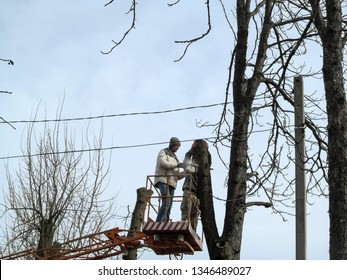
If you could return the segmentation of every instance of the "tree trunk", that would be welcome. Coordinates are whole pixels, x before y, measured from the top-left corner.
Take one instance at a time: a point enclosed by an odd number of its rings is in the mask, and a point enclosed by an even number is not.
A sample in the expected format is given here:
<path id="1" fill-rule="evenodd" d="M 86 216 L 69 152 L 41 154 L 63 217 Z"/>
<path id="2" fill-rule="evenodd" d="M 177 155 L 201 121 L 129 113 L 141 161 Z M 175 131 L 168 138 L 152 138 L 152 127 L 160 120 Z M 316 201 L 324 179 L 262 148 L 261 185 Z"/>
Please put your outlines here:
<path id="1" fill-rule="evenodd" d="M 273 0 L 267 0 L 265 6 L 265 11 L 262 29 L 260 35 L 256 62 L 253 71 L 253 75 L 248 79 L 246 78 L 249 22 L 250 20 L 250 2 L 246 2 L 242 0 L 237 0 L 237 44 L 235 50 L 235 65 L 233 86 L 234 110 L 234 117 L 233 130 L 231 142 L 228 181 L 228 191 L 226 203 L 226 211 L 222 236 L 218 237 L 218 230 L 215 224 L 212 200 L 212 193 L 211 182 L 206 180 L 210 175 L 208 170 L 204 169 L 199 180 L 204 181 L 201 186 L 204 190 L 204 197 L 201 198 L 201 209 L 203 226 L 209 251 L 210 259 L 231 260 L 236 260 L 240 259 L 241 246 L 244 218 L 246 210 L 246 194 L 248 147 L 248 137 L 249 123 L 252 113 L 252 107 L 255 95 L 259 87 L 266 55 L 268 37 L 271 27 L 271 15 L 273 4 Z"/>
<path id="2" fill-rule="evenodd" d="M 153 192 L 154 191 L 148 190 L 147 189 L 143 187 L 138 189 L 137 190 L 137 199 L 131 220 L 130 231 L 127 236 L 130 237 L 136 237 L 136 232 L 132 232 L 134 231 L 138 231 L 142 228 L 141 227 L 144 217 L 144 212 L 145 210 L 147 197 L 151 196 Z M 128 248 L 128 249 L 123 255 L 123 259 L 126 260 L 136 260 L 137 258 L 137 249 L 135 248 Z"/>
<path id="3" fill-rule="evenodd" d="M 52 220 L 43 218 L 40 224 L 40 236 L 37 249 L 37 254 L 39 259 L 44 258 L 42 259 L 47 259 L 53 253 L 48 250 L 45 248 L 51 247 L 53 244 L 54 230 L 54 225 L 52 221 Z"/>
<path id="4" fill-rule="evenodd" d="M 206 143 L 202 141 L 203 145 L 199 144 L 193 149 L 190 151 L 193 157 L 194 163 L 198 164 L 197 181 L 197 197 L 199 198 L 200 202 L 201 219 L 204 232 L 210 259 L 215 259 L 216 251 L 216 245 L 218 242 L 219 237 L 216 222 L 213 201 L 212 187 L 210 169 L 211 164 L 211 160 Z"/>
<path id="5" fill-rule="evenodd" d="M 328 120 L 328 137 L 329 141 L 328 146 L 329 168 L 328 172 L 329 188 L 329 204 L 330 226 L 330 259 L 338 260 L 347 259 L 347 116 L 346 97 L 344 87 L 343 65 L 342 67 L 343 58 L 342 31 L 342 18 L 340 1 L 327 1 L 327 25 L 323 40 L 323 71 L 327 106 Z"/>
<path id="6" fill-rule="evenodd" d="M 327 107 L 328 123 L 328 158 L 329 166 L 328 173 L 329 195 L 330 235 L 330 259 L 337 260 L 347 259 L 347 109 L 345 92 L 344 87 L 343 50 L 343 45 L 342 40 L 345 35 L 342 31 L 342 12 L 340 0 L 330 0 L 325 2 L 326 14 L 325 18 L 318 0 L 310 0 L 314 22 L 322 42 L 323 48 L 323 75 Z"/>

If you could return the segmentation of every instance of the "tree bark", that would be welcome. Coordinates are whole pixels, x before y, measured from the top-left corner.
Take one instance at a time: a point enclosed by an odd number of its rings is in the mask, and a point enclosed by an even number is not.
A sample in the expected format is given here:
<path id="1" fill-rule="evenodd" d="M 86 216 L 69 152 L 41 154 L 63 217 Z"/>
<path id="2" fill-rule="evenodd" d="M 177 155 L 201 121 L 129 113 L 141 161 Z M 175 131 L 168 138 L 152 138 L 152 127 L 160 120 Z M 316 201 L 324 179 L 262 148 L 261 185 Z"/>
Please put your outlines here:
<path id="1" fill-rule="evenodd" d="M 136 237 L 136 231 L 140 231 L 141 227 L 144 217 L 144 213 L 146 205 L 147 197 L 151 196 L 154 192 L 150 190 L 148 190 L 144 187 L 141 188 L 137 189 L 137 200 L 134 209 L 131 221 L 130 230 L 127 236 L 130 237 Z M 123 255 L 123 259 L 126 260 L 136 260 L 138 256 L 137 255 L 137 248 L 128 248 L 128 250 Z"/>
<path id="2" fill-rule="evenodd" d="M 344 82 L 342 62 L 343 60 L 342 29 L 342 19 L 340 1 L 327 1 L 327 26 L 323 48 L 323 70 L 326 96 L 328 119 L 328 137 L 329 141 L 328 145 L 329 165 L 328 175 L 329 183 L 329 204 L 330 226 L 330 259 L 340 260 L 347 259 L 347 117 L 346 98 L 344 88 Z"/>
<path id="3" fill-rule="evenodd" d="M 47 259 L 53 253 L 48 250 L 45 248 L 51 247 L 53 244 L 54 230 L 54 225 L 52 221 L 52 220 L 43 218 L 40 224 L 40 236 L 37 248 L 37 254 L 40 260 L 41 259 Z"/>
<path id="4" fill-rule="evenodd" d="M 347 259 L 347 115 L 346 94 L 344 88 L 343 63 L 342 24 L 342 15 L 341 4 L 339 0 L 334 0 L 326 1 L 326 22 L 322 14 L 319 4 L 316 0 L 310 0 L 311 5 L 314 17 L 314 21 L 320 35 L 323 47 L 323 74 L 328 116 L 328 156 L 329 166 L 328 173 L 329 195 L 330 236 L 330 259 L 337 260 Z"/>
<path id="5" fill-rule="evenodd" d="M 201 140 L 196 140 L 197 146 L 193 149 L 191 149 L 191 153 L 193 157 L 193 161 L 198 165 L 197 180 L 197 196 L 200 201 L 201 219 L 206 242 L 210 258 L 211 259 L 215 259 L 216 251 L 216 243 L 218 242 L 219 236 L 215 216 L 213 201 L 213 197 L 211 177 L 210 170 L 211 162 L 211 158 L 205 141 Z"/>

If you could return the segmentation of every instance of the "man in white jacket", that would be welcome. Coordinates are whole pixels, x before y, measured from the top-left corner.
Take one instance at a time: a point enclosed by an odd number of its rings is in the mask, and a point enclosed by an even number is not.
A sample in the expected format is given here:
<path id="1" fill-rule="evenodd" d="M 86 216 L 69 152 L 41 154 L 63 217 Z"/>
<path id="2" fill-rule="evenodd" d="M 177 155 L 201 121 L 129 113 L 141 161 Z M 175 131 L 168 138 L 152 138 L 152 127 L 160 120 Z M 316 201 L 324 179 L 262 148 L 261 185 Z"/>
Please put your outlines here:
<path id="1" fill-rule="evenodd" d="M 179 161 L 175 154 L 181 145 L 181 143 L 179 139 L 173 136 L 170 140 L 169 147 L 161 150 L 158 155 L 156 164 L 154 185 L 159 189 L 161 196 L 162 202 L 158 214 L 156 221 L 157 222 L 169 221 L 173 198 L 177 183 L 178 180 L 184 178 L 180 175 L 179 168 L 184 167 L 184 163 L 179 163 Z"/>

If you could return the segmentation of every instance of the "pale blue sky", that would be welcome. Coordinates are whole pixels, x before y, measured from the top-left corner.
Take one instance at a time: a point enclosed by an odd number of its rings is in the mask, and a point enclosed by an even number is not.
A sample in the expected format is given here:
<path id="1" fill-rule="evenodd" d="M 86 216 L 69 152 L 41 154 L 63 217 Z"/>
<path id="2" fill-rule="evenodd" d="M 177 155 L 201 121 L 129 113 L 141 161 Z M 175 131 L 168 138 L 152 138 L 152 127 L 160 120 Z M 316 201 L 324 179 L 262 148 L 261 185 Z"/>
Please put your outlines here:
<path id="1" fill-rule="evenodd" d="M 41 102 L 37 119 L 54 118 L 58 103 L 65 96 L 63 116 L 67 118 L 138 112 L 157 111 L 223 102 L 233 36 L 224 19 L 221 8 L 215 0 L 211 10 L 214 19 L 212 33 L 204 40 L 193 44 L 182 61 L 177 63 L 172 62 L 181 56 L 184 46 L 175 44 L 174 40 L 182 40 L 201 35 L 206 30 L 205 1 L 185 1 L 174 7 L 168 9 L 167 2 L 154 0 L 138 1 L 136 28 L 123 43 L 109 55 L 102 55 L 100 51 L 107 51 L 112 45 L 111 40 L 118 40 L 127 29 L 132 18 L 125 15 L 130 5 L 130 1 L 117 1 L 105 8 L 106 1 L 80 0 L 71 1 L 65 0 L 54 1 L 34 0 L 0 0 L 0 58 L 14 60 L 14 67 L 0 63 L 0 90 L 14 91 L 12 95 L 1 94 L 0 116 L 7 120 L 28 120 Z M 221 106 L 157 115 L 143 115 L 104 119 L 104 147 L 167 142 L 172 135 L 185 140 L 213 137 L 212 128 L 197 128 L 196 121 L 215 123 L 220 116 Z M 257 207 L 247 212 L 245 221 L 241 259 L 295 259 L 295 219 L 289 216 L 287 222 L 270 210 Z M 108 189 L 109 194 L 119 193 L 119 213 L 126 213 L 126 206 L 134 207 L 136 189 L 145 185 L 147 175 L 153 175 L 157 152 L 167 145 L 159 145 L 130 149 L 116 149 L 112 151 L 111 177 Z M 328 223 L 327 200 L 321 199 L 312 206 L 308 206 L 308 259 L 328 259 Z M 16 130 L 3 123 L 0 127 L 1 157 L 21 154 L 20 144 L 25 130 L 25 124 L 15 124 Z M 211 149 L 213 160 L 212 180 L 215 196 L 225 197 L 224 182 L 227 172 L 217 157 L 215 150 Z M 69 122 L 69 128 L 76 130 L 76 135 L 88 128 L 88 121 Z M 224 217 L 224 202 L 215 199 L 218 224 L 222 225 Z M 190 140 L 183 143 L 177 155 L 181 160 L 191 144 Z M 6 189 L 4 166 L 5 160 L 0 161 L 1 187 Z M 89 125 L 89 130 L 97 134 L 101 120 L 92 120 Z M 204 251 L 184 259 L 208 259 L 206 246 Z M 168 258 L 164 256 L 158 257 L 153 253 L 146 253 L 145 258 Z M 9 160 L 10 167 L 16 167 L 18 160 Z M 227 161 L 229 155 L 226 150 L 222 157 Z M 179 213 L 179 206 L 174 206 L 173 211 Z M 176 193 L 181 194 L 180 185 Z"/>

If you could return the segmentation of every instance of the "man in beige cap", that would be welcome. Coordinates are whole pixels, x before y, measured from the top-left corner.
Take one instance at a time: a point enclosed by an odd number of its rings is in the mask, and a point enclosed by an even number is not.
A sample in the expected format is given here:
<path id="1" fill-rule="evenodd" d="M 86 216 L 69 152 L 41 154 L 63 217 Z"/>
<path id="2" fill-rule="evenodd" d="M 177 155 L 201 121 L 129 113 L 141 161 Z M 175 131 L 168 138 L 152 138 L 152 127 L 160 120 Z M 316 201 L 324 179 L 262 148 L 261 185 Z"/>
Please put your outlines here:
<path id="1" fill-rule="evenodd" d="M 180 140 L 176 137 L 172 137 L 170 140 L 169 147 L 161 150 L 158 155 L 156 164 L 155 173 L 155 178 L 154 183 L 155 187 L 159 189 L 161 196 L 162 203 L 161 204 L 156 221 L 157 222 L 169 221 L 173 198 L 177 183 L 178 180 L 184 178 L 180 174 L 179 169 L 180 167 L 184 168 L 183 163 L 179 163 L 177 156 L 175 154 L 181 145 Z"/>

